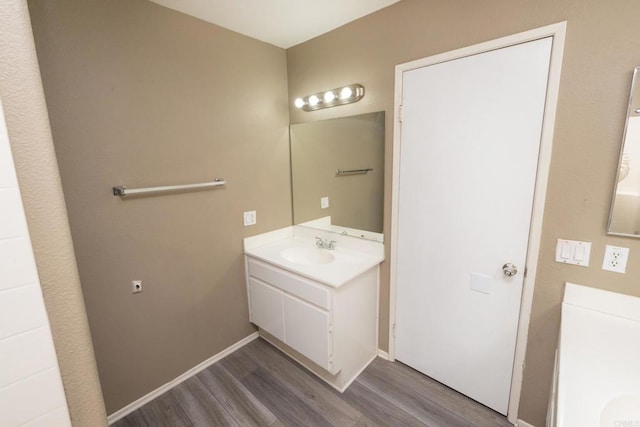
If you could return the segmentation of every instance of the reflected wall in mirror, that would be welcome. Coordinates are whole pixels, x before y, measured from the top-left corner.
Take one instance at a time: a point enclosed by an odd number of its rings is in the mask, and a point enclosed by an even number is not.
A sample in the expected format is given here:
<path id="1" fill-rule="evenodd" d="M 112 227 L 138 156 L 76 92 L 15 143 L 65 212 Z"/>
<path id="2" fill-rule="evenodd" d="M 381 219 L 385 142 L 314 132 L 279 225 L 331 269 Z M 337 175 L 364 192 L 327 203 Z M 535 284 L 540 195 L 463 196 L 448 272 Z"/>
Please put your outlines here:
<path id="1" fill-rule="evenodd" d="M 613 198 L 608 229 L 608 234 L 636 237 L 640 237 L 640 81 L 640 67 L 636 67 L 634 71 L 625 129 Z"/>
<path id="2" fill-rule="evenodd" d="M 307 226 L 353 236 L 382 241 L 383 221 L 385 112 L 376 112 L 354 116 L 290 125 L 290 134 L 294 224 Z M 322 207 L 322 198 L 328 198 L 328 207 Z"/>

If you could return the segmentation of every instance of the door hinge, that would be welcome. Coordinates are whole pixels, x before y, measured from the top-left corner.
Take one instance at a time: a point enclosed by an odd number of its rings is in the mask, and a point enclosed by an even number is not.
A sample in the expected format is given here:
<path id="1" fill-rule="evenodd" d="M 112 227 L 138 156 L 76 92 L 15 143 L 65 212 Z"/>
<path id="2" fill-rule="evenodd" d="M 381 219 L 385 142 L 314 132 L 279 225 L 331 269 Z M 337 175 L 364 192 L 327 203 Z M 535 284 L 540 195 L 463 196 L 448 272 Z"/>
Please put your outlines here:
<path id="1" fill-rule="evenodd" d="M 401 103 L 398 108 L 398 120 L 401 124 L 403 120 L 403 106 Z"/>
<path id="2" fill-rule="evenodd" d="M 392 327 L 392 334 L 395 339 L 396 336 L 396 328 L 397 324 L 395 322 Z"/>
<path id="3" fill-rule="evenodd" d="M 527 270 L 528 272 L 527 267 L 526 265 L 524 268 L 523 277 L 526 278 L 527 276 Z"/>

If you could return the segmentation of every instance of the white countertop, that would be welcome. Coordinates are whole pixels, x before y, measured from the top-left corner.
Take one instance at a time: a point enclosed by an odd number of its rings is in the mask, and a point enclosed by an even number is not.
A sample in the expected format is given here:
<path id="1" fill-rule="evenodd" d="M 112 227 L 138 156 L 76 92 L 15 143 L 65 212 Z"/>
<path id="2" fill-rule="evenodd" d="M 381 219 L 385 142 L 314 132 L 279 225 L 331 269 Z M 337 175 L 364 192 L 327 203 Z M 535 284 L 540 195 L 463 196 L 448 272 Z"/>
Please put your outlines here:
<path id="1" fill-rule="evenodd" d="M 557 426 L 572 427 L 600 426 L 601 416 L 606 406 L 618 399 L 625 397 L 638 398 L 638 411 L 620 411 L 614 415 L 619 422 L 632 421 L 632 423 L 619 425 L 640 425 L 640 318 L 640 298 L 628 296 L 572 284 L 567 284 L 562 310 L 561 332 L 558 365 Z"/>
<path id="2" fill-rule="evenodd" d="M 335 258 L 332 262 L 327 264 L 311 265 L 304 265 L 291 262 L 280 256 L 283 250 L 294 247 L 315 247 L 313 236 L 309 236 L 307 231 L 296 233 L 292 227 L 245 239 L 245 254 L 250 257 L 255 258 L 332 287 L 338 287 L 346 283 L 380 263 L 384 260 L 383 246 L 378 242 L 370 242 L 371 246 L 361 242 L 348 241 L 352 238 L 333 235 L 321 236 L 330 240 L 336 240 L 336 249 L 331 251 Z"/>

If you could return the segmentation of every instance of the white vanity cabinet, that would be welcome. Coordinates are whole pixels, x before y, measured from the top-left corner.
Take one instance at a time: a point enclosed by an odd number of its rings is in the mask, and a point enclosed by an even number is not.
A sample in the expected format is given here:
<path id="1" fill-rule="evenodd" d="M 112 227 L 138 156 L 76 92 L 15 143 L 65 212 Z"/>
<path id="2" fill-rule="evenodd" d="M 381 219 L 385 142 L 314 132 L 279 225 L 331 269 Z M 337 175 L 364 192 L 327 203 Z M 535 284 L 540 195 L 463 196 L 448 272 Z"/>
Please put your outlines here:
<path id="1" fill-rule="evenodd" d="M 331 327 L 331 295 L 328 289 L 309 280 L 285 271 L 277 269 L 263 262 L 247 257 L 249 305 L 250 309 L 250 320 L 262 329 L 296 350 L 323 368 L 333 373 Z"/>
<path id="2" fill-rule="evenodd" d="M 377 355 L 379 268 L 377 264 L 356 277 L 339 286 L 334 286 L 313 280 L 247 254 L 245 258 L 250 316 L 250 321 L 259 327 L 261 336 L 286 353 L 337 389 L 342 392 Z"/>

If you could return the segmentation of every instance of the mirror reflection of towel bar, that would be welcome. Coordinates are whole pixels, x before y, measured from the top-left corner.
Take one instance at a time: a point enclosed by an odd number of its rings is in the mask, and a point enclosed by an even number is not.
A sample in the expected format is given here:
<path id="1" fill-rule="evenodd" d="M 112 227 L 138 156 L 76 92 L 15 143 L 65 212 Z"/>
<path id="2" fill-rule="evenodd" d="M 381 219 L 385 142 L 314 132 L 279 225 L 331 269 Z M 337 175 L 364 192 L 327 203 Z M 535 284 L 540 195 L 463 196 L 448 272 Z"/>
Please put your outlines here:
<path id="1" fill-rule="evenodd" d="M 336 172 L 336 176 L 348 175 L 361 174 L 366 174 L 370 171 L 374 171 L 373 170 L 372 168 L 364 168 L 366 169 L 361 169 L 345 170 L 337 169 Z"/>
<path id="2" fill-rule="evenodd" d="M 227 183 L 224 179 L 217 178 L 212 182 L 211 182 L 181 185 L 165 186 L 153 187 L 130 189 L 123 186 L 113 187 L 113 196 L 123 196 L 135 194 L 150 193 L 169 191 L 185 190 L 192 189 L 213 187 L 222 186 Z"/>

